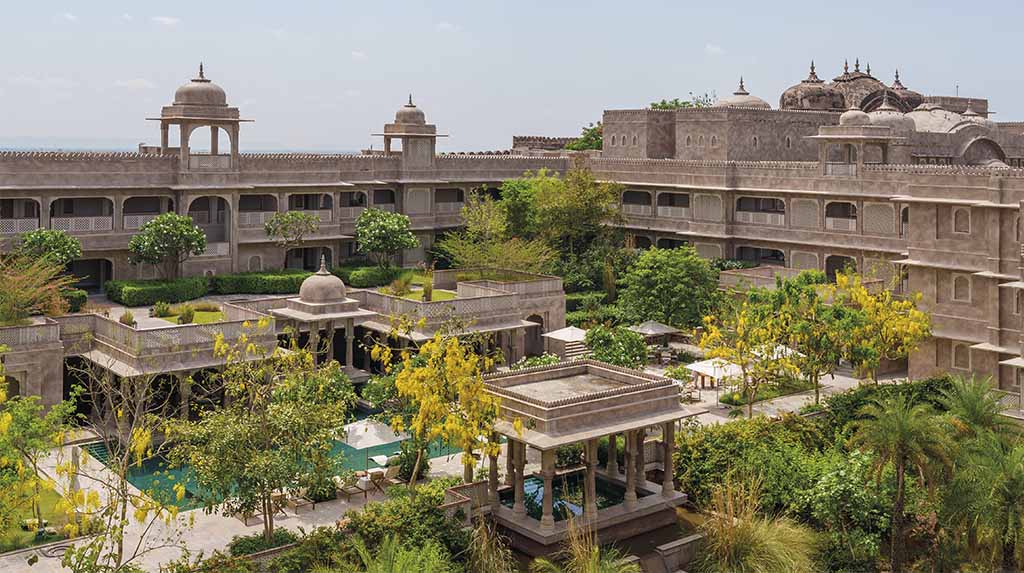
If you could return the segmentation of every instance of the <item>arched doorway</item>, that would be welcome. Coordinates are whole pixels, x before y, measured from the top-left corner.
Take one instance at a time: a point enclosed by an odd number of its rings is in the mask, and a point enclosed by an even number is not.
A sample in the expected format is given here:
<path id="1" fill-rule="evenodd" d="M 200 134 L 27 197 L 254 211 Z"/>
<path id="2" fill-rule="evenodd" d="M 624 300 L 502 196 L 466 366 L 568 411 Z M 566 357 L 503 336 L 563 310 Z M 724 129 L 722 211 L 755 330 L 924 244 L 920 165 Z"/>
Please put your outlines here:
<path id="1" fill-rule="evenodd" d="M 112 262 L 107 259 L 79 259 L 71 262 L 69 266 L 69 273 L 78 279 L 75 284 L 75 288 L 79 288 L 87 291 L 91 293 L 96 293 L 101 292 L 104 284 L 113 278 L 112 267 Z"/>
<path id="2" fill-rule="evenodd" d="M 228 203 L 224 198 L 215 196 L 203 196 L 194 199 L 188 206 L 188 215 L 198 227 L 202 229 L 207 236 L 208 243 L 217 243 L 229 241 L 230 216 Z M 212 250 L 208 246 L 208 252 Z"/>
<path id="3" fill-rule="evenodd" d="M 3 376 L 6 389 L 6 398 L 9 399 L 13 397 L 22 395 L 21 392 L 21 383 L 17 378 L 9 373 L 5 373 Z"/>
<path id="4" fill-rule="evenodd" d="M 527 317 L 527 321 L 536 324 L 536 326 L 527 328 L 525 335 L 525 347 L 524 349 L 526 356 L 538 356 L 545 352 L 544 340 L 542 336 L 544 332 L 544 320 L 542 316 L 535 314 Z"/>
<path id="5" fill-rule="evenodd" d="M 826 275 L 829 281 L 835 281 L 836 275 L 841 272 L 849 270 L 855 272 L 857 269 L 856 260 L 851 257 L 839 255 L 829 255 L 825 261 L 825 269 Z"/>
<path id="6" fill-rule="evenodd" d="M 291 269 L 300 269 L 312 272 L 318 271 L 320 267 L 321 257 L 325 258 L 327 269 L 333 266 L 332 248 L 328 247 L 304 247 L 287 250 L 285 261 L 285 267 Z"/>

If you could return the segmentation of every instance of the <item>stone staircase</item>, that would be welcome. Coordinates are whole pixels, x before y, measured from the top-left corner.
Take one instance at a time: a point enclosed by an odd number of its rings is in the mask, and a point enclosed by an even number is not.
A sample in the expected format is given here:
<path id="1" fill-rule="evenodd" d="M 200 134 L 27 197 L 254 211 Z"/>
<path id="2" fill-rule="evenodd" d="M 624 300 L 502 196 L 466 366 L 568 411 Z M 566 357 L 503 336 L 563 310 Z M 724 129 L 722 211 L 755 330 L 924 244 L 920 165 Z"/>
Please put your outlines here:
<path id="1" fill-rule="evenodd" d="M 567 342 L 565 345 L 565 354 L 564 359 L 568 361 L 572 360 L 583 359 L 589 357 L 591 353 L 589 349 L 581 342 Z"/>

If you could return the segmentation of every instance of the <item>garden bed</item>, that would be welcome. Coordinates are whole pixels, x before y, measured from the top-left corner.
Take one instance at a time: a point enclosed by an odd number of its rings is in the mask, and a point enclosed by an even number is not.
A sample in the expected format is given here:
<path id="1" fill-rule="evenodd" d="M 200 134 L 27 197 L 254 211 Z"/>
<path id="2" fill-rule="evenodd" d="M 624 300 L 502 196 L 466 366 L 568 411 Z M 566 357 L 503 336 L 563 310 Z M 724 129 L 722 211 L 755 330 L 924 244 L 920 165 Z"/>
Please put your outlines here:
<path id="1" fill-rule="evenodd" d="M 225 319 L 222 311 L 197 311 L 194 312 L 194 317 L 190 324 L 205 324 L 221 322 Z M 170 316 L 155 317 L 171 323 L 177 325 L 179 318 L 179 314 L 168 315 Z"/>
<path id="2" fill-rule="evenodd" d="M 794 379 L 790 379 L 776 386 L 761 386 L 758 390 L 754 397 L 754 403 L 813 390 L 814 386 L 811 382 Z M 735 406 L 742 406 L 748 403 L 740 388 L 727 392 L 723 392 L 719 398 L 720 403 Z"/>
<path id="3" fill-rule="evenodd" d="M 57 529 L 58 535 L 46 535 L 38 536 L 35 531 L 26 531 L 20 527 L 20 521 L 33 518 L 31 504 L 26 504 L 17 511 L 10 528 L 0 536 L 0 553 L 21 549 L 61 540 L 66 538 L 62 530 L 67 521 L 66 514 L 56 509 L 61 496 L 52 488 L 44 486 L 40 496 L 40 506 L 43 518 L 52 527 Z"/>

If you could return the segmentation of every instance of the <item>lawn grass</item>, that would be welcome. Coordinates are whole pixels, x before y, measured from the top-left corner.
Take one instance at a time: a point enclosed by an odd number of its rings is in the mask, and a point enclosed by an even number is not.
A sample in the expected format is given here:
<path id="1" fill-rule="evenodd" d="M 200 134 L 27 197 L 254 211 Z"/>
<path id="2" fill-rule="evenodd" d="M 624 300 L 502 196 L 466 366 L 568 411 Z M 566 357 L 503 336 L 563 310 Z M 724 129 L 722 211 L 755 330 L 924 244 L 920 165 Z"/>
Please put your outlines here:
<path id="1" fill-rule="evenodd" d="M 777 385 L 759 387 L 754 398 L 755 403 L 780 397 L 812 390 L 814 387 L 811 382 L 798 379 L 790 378 Z M 748 403 L 740 388 L 738 387 L 733 390 L 722 394 L 718 401 L 726 404 L 736 406 L 743 406 Z"/>
<path id="2" fill-rule="evenodd" d="M 432 297 L 432 301 L 445 301 L 455 299 L 457 295 L 452 291 L 434 289 Z M 410 300 L 418 301 L 422 301 L 423 295 L 423 290 L 416 290 L 403 297 Z"/>
<path id="3" fill-rule="evenodd" d="M 18 509 L 9 530 L 0 533 L 0 552 L 4 552 L 49 542 L 64 538 L 63 533 L 56 537 L 37 537 L 35 531 L 25 531 L 20 528 L 20 520 L 33 518 L 31 504 L 27 503 L 22 507 Z M 40 498 L 41 512 L 44 520 L 48 521 L 50 526 L 54 527 L 61 533 L 63 526 L 67 521 L 64 513 L 57 510 L 57 505 L 60 500 L 59 494 L 50 487 L 44 486 Z"/>
<path id="4" fill-rule="evenodd" d="M 224 321 L 224 316 L 222 311 L 197 311 L 194 312 L 193 324 L 206 324 Z M 178 324 L 178 315 L 172 315 L 164 317 L 157 317 L 173 324 Z"/>

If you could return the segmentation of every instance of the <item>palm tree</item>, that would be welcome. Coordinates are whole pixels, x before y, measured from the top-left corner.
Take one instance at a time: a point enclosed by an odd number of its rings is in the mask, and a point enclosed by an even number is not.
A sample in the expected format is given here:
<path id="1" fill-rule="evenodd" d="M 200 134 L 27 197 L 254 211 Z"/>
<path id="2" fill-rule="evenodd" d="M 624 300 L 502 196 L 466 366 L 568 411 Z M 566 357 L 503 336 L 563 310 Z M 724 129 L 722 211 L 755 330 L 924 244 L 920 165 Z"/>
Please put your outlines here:
<path id="1" fill-rule="evenodd" d="M 767 517 L 760 514 L 760 481 L 738 482 L 728 479 L 712 492 L 706 520 L 700 527 L 705 539 L 698 560 L 695 564 L 697 571 L 708 573 L 810 573 L 816 570 L 814 560 L 817 542 L 815 531 L 782 516 Z"/>
<path id="2" fill-rule="evenodd" d="M 985 431 L 1000 435 L 1014 434 L 1017 429 L 1014 423 L 1003 415 L 1005 407 L 1000 401 L 999 395 L 993 391 L 990 380 L 982 379 L 954 377 L 949 388 L 942 390 L 939 400 L 943 407 L 948 413 L 959 433 L 969 436 L 975 436 Z"/>
<path id="3" fill-rule="evenodd" d="M 1019 554 L 1024 536 L 1024 443 L 1017 441 L 1009 445 L 994 435 L 989 434 L 971 442 L 964 450 L 963 460 L 951 485 L 947 505 L 951 523 L 965 526 L 970 540 L 987 549 L 987 554 L 998 560 L 1001 572 L 1020 571 L 1022 565 Z"/>
<path id="4" fill-rule="evenodd" d="M 892 572 L 902 572 L 906 541 L 904 534 L 907 471 L 912 471 L 923 485 L 930 484 L 935 471 L 949 466 L 948 439 L 940 420 L 929 405 L 915 403 L 901 393 L 866 404 L 861 411 L 862 419 L 854 423 L 855 430 L 851 440 L 852 445 L 875 455 L 874 469 L 876 479 L 880 481 L 884 470 L 891 464 L 895 469 L 896 488 L 891 519 L 890 546 L 890 557 Z"/>
<path id="5" fill-rule="evenodd" d="M 578 527 L 571 517 L 567 524 L 568 535 L 565 549 L 561 553 L 561 565 L 541 557 L 530 563 L 530 573 L 643 573 L 639 564 L 628 560 L 621 552 L 611 546 L 603 548 L 597 544 L 596 535 L 587 527 Z"/>

